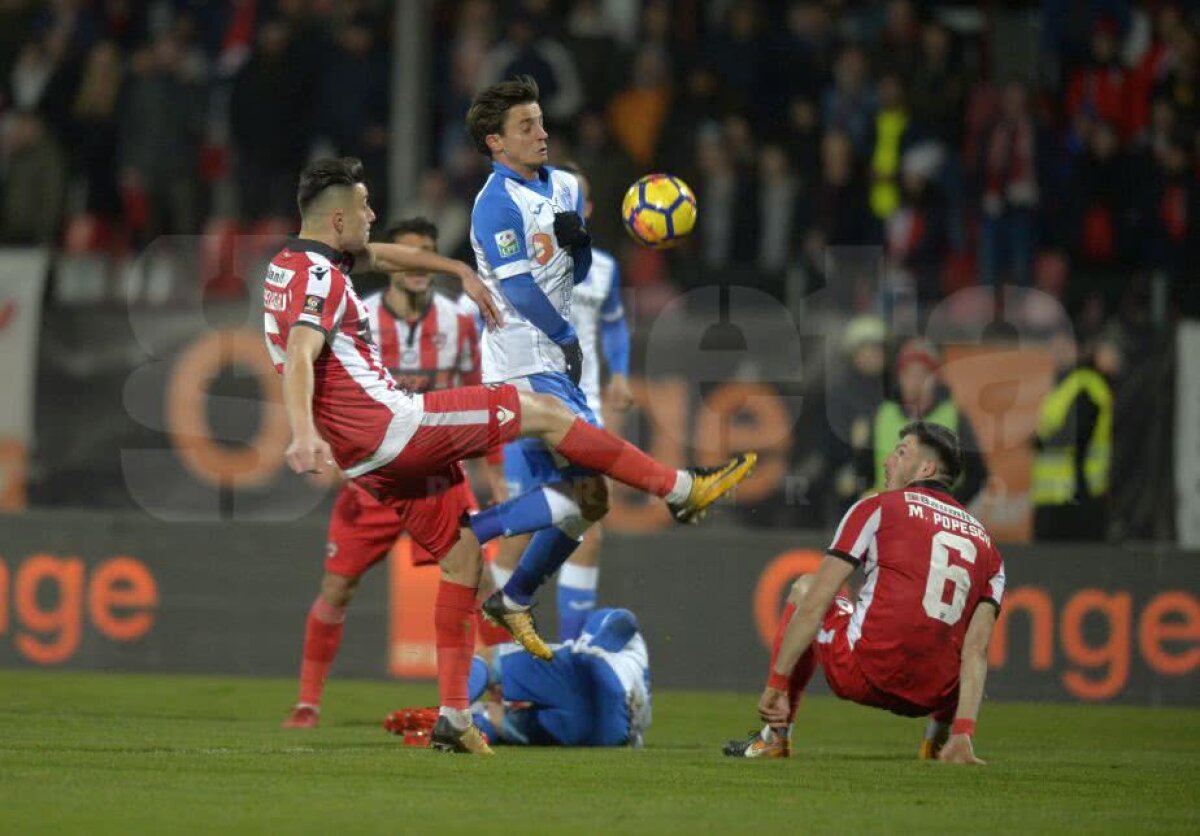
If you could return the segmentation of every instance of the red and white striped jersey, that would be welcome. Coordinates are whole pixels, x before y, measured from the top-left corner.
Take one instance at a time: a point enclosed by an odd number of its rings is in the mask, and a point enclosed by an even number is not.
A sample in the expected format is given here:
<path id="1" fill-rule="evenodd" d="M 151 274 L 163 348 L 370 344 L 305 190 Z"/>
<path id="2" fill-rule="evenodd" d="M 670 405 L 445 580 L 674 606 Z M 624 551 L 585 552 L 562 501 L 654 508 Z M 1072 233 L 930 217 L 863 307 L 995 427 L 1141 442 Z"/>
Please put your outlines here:
<path id="1" fill-rule="evenodd" d="M 474 317 L 463 311 L 456 302 L 437 292 L 432 293 L 429 304 L 419 318 L 413 321 L 395 315 L 385 302 L 385 294 L 381 292 L 364 298 L 372 335 L 379 348 L 382 361 L 400 387 L 415 392 L 465 385 L 478 385 L 481 381 L 479 342 Z"/>
<path id="2" fill-rule="evenodd" d="M 935 482 L 918 482 L 902 489 L 883 492 L 861 500 L 846 511 L 827 553 L 862 566 L 866 577 L 847 631 L 847 639 L 864 674 L 877 688 L 920 705 L 936 705 L 950 697 L 958 686 L 962 647 L 968 624 L 981 601 L 1001 603 L 1006 582 L 1003 562 L 986 529 Z"/>
<path id="3" fill-rule="evenodd" d="M 292 326 L 311 327 L 324 334 L 326 345 L 314 362 L 313 420 L 319 433 L 331 446 L 337 465 L 351 478 L 370 471 L 394 459 L 417 430 L 423 406 L 422 398 L 399 388 L 383 364 L 377 348 L 371 339 L 368 312 L 346 274 L 348 257 L 319 242 L 298 239 L 289 242 L 269 263 L 264 288 L 264 325 L 267 348 L 278 372 L 282 374 L 289 334 Z"/>

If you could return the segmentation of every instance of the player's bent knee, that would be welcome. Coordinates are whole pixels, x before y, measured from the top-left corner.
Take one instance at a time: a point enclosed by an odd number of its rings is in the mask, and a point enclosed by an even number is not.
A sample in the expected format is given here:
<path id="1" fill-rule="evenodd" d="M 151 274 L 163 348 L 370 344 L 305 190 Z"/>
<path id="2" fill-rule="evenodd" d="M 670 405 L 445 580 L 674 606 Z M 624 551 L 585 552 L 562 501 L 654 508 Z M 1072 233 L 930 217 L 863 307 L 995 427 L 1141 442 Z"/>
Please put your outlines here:
<path id="1" fill-rule="evenodd" d="M 575 417 L 560 400 L 551 396 L 533 392 L 519 391 L 522 420 L 522 435 L 536 435 L 557 430 L 563 430 L 569 426 Z"/>
<path id="2" fill-rule="evenodd" d="M 336 607 L 346 607 L 353 598 L 361 579 L 357 577 L 352 578 L 328 572 L 322 577 L 320 596 L 329 604 Z"/>
<path id="3" fill-rule="evenodd" d="M 597 523 L 608 513 L 610 506 L 607 482 L 603 477 L 593 477 L 579 482 L 578 502 L 581 516 L 590 523 Z"/>

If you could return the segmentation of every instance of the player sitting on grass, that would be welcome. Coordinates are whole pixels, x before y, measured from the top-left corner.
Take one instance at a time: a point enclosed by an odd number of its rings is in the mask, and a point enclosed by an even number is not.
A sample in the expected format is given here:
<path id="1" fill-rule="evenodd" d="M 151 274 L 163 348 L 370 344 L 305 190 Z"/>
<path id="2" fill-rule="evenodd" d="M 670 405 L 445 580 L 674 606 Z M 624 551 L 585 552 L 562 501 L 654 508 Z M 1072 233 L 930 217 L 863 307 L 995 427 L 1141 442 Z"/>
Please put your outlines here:
<path id="1" fill-rule="evenodd" d="M 768 682 L 759 702 L 759 714 L 767 725 L 744 741 L 730 741 L 723 750 L 732 757 L 771 758 L 791 756 L 791 727 L 803 692 L 819 660 L 829 686 L 839 698 L 913 717 L 932 715 L 920 751 L 921 758 L 961 764 L 983 764 L 973 753 L 972 740 L 987 671 L 987 649 L 1005 587 L 1004 565 L 986 530 L 951 497 L 948 491 L 963 469 L 959 442 L 952 430 L 918 421 L 901 429 L 899 442 L 885 463 L 886 490 L 853 505 L 842 519 L 820 568 L 795 582 L 773 643 Z M 866 578 L 856 603 L 837 595 L 840 587 L 860 565 Z"/>
<path id="2" fill-rule="evenodd" d="M 651 687 L 647 649 L 635 616 L 629 610 L 606 608 L 594 611 L 585 622 L 580 639 L 555 646 L 549 663 L 537 660 L 511 643 L 500 646 L 490 660 L 475 656 L 469 680 L 475 723 L 493 743 L 558 746 L 640 746 L 651 719 Z M 418 746 L 436 719 L 435 709 L 403 709 L 389 715 L 384 727 Z"/>

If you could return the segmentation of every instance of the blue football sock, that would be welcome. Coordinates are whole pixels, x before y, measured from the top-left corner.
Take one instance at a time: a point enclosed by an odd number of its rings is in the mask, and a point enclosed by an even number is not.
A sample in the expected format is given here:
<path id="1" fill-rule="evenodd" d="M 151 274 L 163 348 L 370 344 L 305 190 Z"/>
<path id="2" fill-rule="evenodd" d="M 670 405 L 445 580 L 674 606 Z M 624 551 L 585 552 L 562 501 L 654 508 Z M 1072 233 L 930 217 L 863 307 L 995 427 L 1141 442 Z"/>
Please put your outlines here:
<path id="1" fill-rule="evenodd" d="M 579 540 L 569 536 L 555 526 L 537 531 L 523 553 L 518 565 L 503 590 L 504 595 L 518 604 L 529 605 L 535 592 L 550 575 L 557 571 L 579 545 Z"/>
<path id="2" fill-rule="evenodd" d="M 597 601 L 597 593 L 595 589 L 582 589 L 566 586 L 560 582 L 557 589 L 557 607 L 559 619 L 559 641 L 564 642 L 577 639 L 582 631 L 586 619 L 594 611 Z"/>
<path id="3" fill-rule="evenodd" d="M 470 517 L 470 525 L 477 538 L 483 543 L 500 536 L 509 536 L 547 528 L 553 524 L 551 508 L 544 489 L 538 489 L 486 509 Z"/>

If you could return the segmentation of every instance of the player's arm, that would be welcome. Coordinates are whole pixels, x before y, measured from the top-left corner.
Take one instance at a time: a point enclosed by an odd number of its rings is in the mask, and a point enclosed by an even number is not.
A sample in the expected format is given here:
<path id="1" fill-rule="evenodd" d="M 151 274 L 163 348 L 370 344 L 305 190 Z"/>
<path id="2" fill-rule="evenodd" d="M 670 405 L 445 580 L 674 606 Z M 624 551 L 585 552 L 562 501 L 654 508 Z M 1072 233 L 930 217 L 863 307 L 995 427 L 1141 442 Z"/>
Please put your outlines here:
<path id="1" fill-rule="evenodd" d="M 574 211 L 555 213 L 554 230 L 556 240 L 561 248 L 570 252 L 573 262 L 573 283 L 578 284 L 586 279 L 592 264 L 591 236 L 586 227 L 583 217 L 585 213 L 584 197 L 577 180 L 576 191 L 576 203 Z"/>
<path id="2" fill-rule="evenodd" d="M 487 324 L 495 328 L 502 324 L 502 316 L 489 291 L 475 272 L 467 264 L 432 252 L 408 245 L 386 242 L 372 242 L 367 247 L 367 270 L 390 272 L 406 270 L 416 270 L 453 275 L 460 279 L 464 293 L 475 302 Z"/>
<path id="3" fill-rule="evenodd" d="M 855 563 L 834 555 L 826 555 L 813 578 L 813 584 L 800 602 L 785 634 L 771 677 L 772 686 L 782 684 L 785 691 L 787 680 L 800 657 L 812 644 L 824 617 L 838 591 L 854 571 Z"/>
<path id="4" fill-rule="evenodd" d="M 630 335 L 619 292 L 619 269 L 614 265 L 612 279 L 608 293 L 600 309 L 600 328 L 601 346 L 610 374 L 607 394 L 610 402 L 616 409 L 623 412 L 632 407 L 633 399 L 628 380 L 630 353 Z"/>
<path id="5" fill-rule="evenodd" d="M 524 222 L 515 205 L 507 196 L 488 195 L 477 203 L 472 215 L 472 226 L 476 237 L 491 264 L 504 298 L 529 322 L 563 350 L 569 374 L 577 384 L 582 366 L 582 353 L 575 330 L 568 320 L 562 316 L 535 282 L 524 239 Z"/>
<path id="6" fill-rule="evenodd" d="M 333 464 L 330 446 L 318 434 L 313 419 L 312 403 L 314 391 L 314 363 L 325 346 L 325 334 L 320 328 L 298 320 L 289 331 L 283 374 L 283 392 L 285 408 L 293 437 L 284 457 L 293 471 L 298 473 L 321 472 L 324 466 Z"/>
<path id="7" fill-rule="evenodd" d="M 961 656 L 959 695 L 955 718 L 951 730 L 951 734 L 938 759 L 944 762 L 963 764 L 982 764 L 985 763 L 974 755 L 972 743 L 974 728 L 982 700 L 987 673 L 987 651 L 998 613 L 998 605 L 994 601 L 985 597 L 976 608 L 967 629 Z"/>

